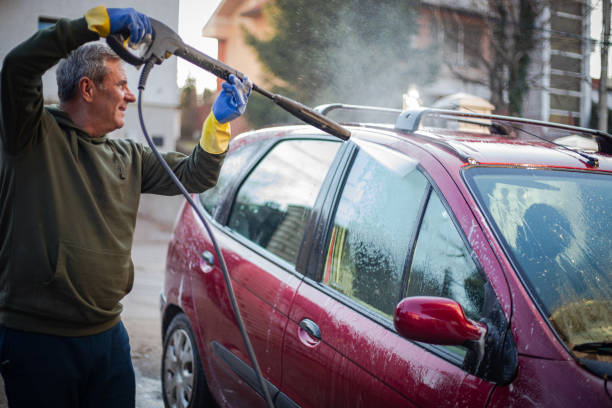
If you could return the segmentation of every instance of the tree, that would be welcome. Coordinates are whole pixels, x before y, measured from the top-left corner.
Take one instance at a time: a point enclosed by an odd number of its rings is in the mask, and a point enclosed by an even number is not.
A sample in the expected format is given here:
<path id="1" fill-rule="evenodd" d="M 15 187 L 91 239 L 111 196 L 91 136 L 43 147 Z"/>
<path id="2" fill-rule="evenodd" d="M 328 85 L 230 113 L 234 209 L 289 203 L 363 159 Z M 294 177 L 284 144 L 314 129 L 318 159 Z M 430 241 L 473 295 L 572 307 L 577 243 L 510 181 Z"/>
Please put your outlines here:
<path id="1" fill-rule="evenodd" d="M 197 95 L 196 80 L 192 77 L 187 77 L 184 85 L 180 90 L 180 109 L 181 119 L 180 146 L 176 146 L 178 150 L 185 149 L 189 153 L 196 141 L 199 140 L 201 127 L 206 116 L 210 111 L 214 99 L 215 93 L 211 90 L 205 89 L 201 95 Z"/>
<path id="2" fill-rule="evenodd" d="M 608 100 L 607 96 L 608 65 L 608 53 L 610 34 L 610 0 L 605 0 L 602 4 L 602 12 L 603 16 L 602 29 L 601 54 L 601 64 L 599 88 L 598 120 L 598 128 L 606 132 L 608 131 Z"/>
<path id="3" fill-rule="evenodd" d="M 180 91 L 181 126 L 180 139 L 190 140 L 193 136 L 194 132 L 197 126 L 197 108 L 198 102 L 196 84 L 195 78 L 191 77 L 187 77 L 184 85 Z"/>
<path id="4" fill-rule="evenodd" d="M 273 0 L 266 7 L 267 16 L 274 29 L 274 36 L 261 40 L 245 30 L 246 41 L 255 49 L 261 63 L 270 75 L 273 91 L 298 100 L 307 105 L 314 106 L 319 104 L 335 102 L 392 107 L 401 107 L 402 95 L 411 84 L 422 84 L 432 80 L 438 72 L 439 60 L 431 57 L 431 50 L 419 49 L 413 46 L 413 40 L 418 28 L 416 17 L 419 9 L 419 1 L 393 0 L 380 0 L 376 3 L 366 0 Z M 278 108 L 272 109 L 255 95 L 247 111 L 249 121 L 254 125 L 283 121 L 287 119 Z"/>

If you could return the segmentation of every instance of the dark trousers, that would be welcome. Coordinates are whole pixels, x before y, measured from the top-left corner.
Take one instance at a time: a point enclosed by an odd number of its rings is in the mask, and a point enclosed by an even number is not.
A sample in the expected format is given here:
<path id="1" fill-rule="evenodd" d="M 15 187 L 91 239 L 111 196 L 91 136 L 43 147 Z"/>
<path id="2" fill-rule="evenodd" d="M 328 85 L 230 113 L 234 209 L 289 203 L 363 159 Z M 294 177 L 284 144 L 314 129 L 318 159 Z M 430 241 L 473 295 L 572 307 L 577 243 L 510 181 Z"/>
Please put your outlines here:
<path id="1" fill-rule="evenodd" d="M 88 408 L 93 407 L 133 408 L 135 404 L 135 377 L 131 360 L 128 334 L 123 324 L 119 323 L 111 329 L 97 335 L 77 337 L 66 337 L 46 335 L 19 331 L 0 326 L 0 371 L 4 379 L 9 408 L 34 407 Z"/>

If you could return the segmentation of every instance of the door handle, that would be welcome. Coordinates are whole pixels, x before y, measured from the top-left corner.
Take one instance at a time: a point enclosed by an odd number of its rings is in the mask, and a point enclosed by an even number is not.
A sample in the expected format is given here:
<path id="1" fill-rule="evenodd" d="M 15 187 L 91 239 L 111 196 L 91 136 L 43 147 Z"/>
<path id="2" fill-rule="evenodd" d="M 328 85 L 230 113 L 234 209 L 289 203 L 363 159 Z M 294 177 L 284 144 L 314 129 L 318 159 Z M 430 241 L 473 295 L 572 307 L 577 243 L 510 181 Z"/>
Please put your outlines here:
<path id="1" fill-rule="evenodd" d="M 200 256 L 208 265 L 213 266 L 214 266 L 215 262 L 215 258 L 211 251 L 206 250 L 202 252 Z"/>
<path id="2" fill-rule="evenodd" d="M 316 323 L 311 320 L 306 318 L 306 319 L 301 320 L 299 323 L 299 327 L 301 328 L 312 337 L 317 340 L 321 340 L 321 332 L 319 327 Z"/>

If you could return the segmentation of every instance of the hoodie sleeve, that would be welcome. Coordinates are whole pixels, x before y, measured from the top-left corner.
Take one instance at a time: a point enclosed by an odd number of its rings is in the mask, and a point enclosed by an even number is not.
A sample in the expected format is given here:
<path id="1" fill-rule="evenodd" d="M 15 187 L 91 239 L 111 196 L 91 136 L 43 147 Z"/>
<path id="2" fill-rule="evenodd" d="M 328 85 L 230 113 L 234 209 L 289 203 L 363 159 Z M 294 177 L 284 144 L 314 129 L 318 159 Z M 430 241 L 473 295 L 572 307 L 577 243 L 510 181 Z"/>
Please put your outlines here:
<path id="1" fill-rule="evenodd" d="M 85 18 L 73 20 L 62 19 L 54 26 L 39 31 L 27 40 L 11 50 L 4 60 L 1 73 L 0 91 L 1 95 L 0 103 L 2 111 L 0 119 L 0 134 L 4 151 L 13 155 L 17 155 L 37 143 L 44 134 L 43 113 L 44 103 L 42 89 L 42 75 L 62 58 L 67 57 L 72 50 L 87 42 L 99 39 L 98 34 L 89 30 Z"/>
<path id="2" fill-rule="evenodd" d="M 170 167 L 181 182 L 190 193 L 199 193 L 215 186 L 226 154 L 212 154 L 207 152 L 198 144 L 189 156 L 175 152 L 161 154 L 164 160 Z M 142 155 L 142 183 L 141 192 L 165 195 L 178 195 L 180 191 L 173 182 L 148 146 L 143 148 Z"/>

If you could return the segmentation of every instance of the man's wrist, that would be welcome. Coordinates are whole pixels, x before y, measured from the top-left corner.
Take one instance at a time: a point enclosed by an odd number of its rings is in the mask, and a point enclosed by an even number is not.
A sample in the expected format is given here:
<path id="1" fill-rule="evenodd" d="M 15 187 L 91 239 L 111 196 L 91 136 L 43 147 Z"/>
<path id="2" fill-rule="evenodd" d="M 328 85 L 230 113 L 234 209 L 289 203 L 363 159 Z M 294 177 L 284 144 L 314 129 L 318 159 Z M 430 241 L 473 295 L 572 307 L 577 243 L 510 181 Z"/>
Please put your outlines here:
<path id="1" fill-rule="evenodd" d="M 227 151 L 231 134 L 231 130 L 230 123 L 220 123 L 216 118 L 212 111 L 210 112 L 204 123 L 202 129 L 202 134 L 199 143 L 202 149 L 211 154 L 220 154 Z"/>
<path id="2" fill-rule="evenodd" d="M 88 24 L 88 28 L 92 31 L 97 33 L 102 37 L 107 37 L 110 33 L 110 21 L 107 10 L 105 6 L 100 6 L 92 8 L 85 13 L 85 18 Z"/>

